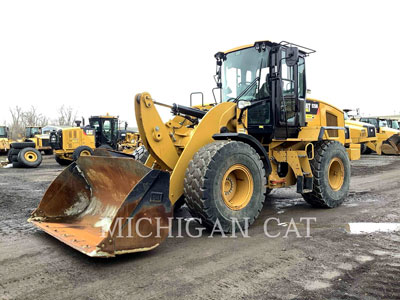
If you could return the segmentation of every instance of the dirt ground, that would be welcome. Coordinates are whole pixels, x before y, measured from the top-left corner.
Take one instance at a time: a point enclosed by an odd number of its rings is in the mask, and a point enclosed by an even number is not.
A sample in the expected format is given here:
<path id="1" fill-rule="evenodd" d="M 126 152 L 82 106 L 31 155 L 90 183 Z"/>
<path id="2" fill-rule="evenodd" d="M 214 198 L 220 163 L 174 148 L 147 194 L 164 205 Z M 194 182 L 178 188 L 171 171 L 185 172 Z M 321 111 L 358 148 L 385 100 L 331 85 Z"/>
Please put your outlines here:
<path id="1" fill-rule="evenodd" d="M 273 191 L 256 223 L 249 230 L 249 238 L 223 238 L 217 235 L 210 239 L 207 235 L 200 238 L 171 238 L 153 251 L 126 255 L 108 259 L 96 259 L 87 257 L 37 229 L 26 221 L 31 212 L 38 204 L 50 183 L 62 169 L 51 157 L 47 157 L 38 169 L 0 169 L 0 299 L 168 299 L 175 298 L 198 299 L 400 299 L 400 232 L 363 234 L 357 235 L 349 233 L 349 222 L 400 222 L 400 157 L 370 155 L 352 163 L 351 192 L 346 202 L 339 208 L 327 210 L 310 208 L 293 189 Z M 315 217 L 317 221 L 311 223 L 311 238 L 306 238 L 304 222 L 300 222 L 300 217 Z M 279 218 L 279 222 L 272 222 L 268 229 L 270 235 L 281 234 L 279 238 L 268 238 L 264 233 L 264 221 L 270 217 Z M 291 232 L 284 238 L 289 222 L 293 218 L 298 226 L 302 238 Z M 187 212 L 183 209 L 179 213 L 187 217 Z"/>

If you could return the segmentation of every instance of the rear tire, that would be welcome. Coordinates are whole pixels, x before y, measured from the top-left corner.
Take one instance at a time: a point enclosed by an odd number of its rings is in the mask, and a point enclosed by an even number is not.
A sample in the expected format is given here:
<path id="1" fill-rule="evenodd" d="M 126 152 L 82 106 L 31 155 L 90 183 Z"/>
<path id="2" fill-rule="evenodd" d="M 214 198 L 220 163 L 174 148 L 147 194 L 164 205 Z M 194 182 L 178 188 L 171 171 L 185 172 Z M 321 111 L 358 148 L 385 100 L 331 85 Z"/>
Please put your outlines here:
<path id="1" fill-rule="evenodd" d="M 327 208 L 333 208 L 342 204 L 348 194 L 350 182 L 350 175 L 351 175 L 349 158 L 343 145 L 335 141 L 324 141 L 317 143 L 314 147 L 314 159 L 310 162 L 313 175 L 313 191 L 310 193 L 306 193 L 302 194 L 305 201 L 314 207 Z"/>
<path id="2" fill-rule="evenodd" d="M 366 147 L 365 143 L 361 143 L 361 145 L 359 146 L 361 146 L 360 150 L 361 154 L 365 154 L 366 153 L 367 145 Z"/>
<path id="3" fill-rule="evenodd" d="M 367 147 L 364 153 L 362 154 L 371 154 L 373 151 L 369 148 Z"/>
<path id="4" fill-rule="evenodd" d="M 42 160 L 42 156 L 40 152 L 34 148 L 32 148 L 28 147 L 21 150 L 18 155 L 18 162 L 24 166 L 30 168 L 35 168 L 37 167 L 41 164 Z"/>
<path id="5" fill-rule="evenodd" d="M 71 160 L 63 159 L 57 156 L 55 156 L 55 159 L 58 164 L 62 166 L 67 166 L 71 164 L 72 162 Z"/>
<path id="6" fill-rule="evenodd" d="M 47 155 L 53 155 L 53 149 L 49 149 L 51 150 L 44 150 L 44 154 Z"/>
<path id="7" fill-rule="evenodd" d="M 367 146 L 365 143 L 362 143 L 361 146 L 361 154 L 371 154 L 372 152 L 372 150 L 368 147 Z"/>
<path id="8" fill-rule="evenodd" d="M 84 156 L 89 156 L 93 155 L 93 149 L 87 146 L 80 146 L 74 150 L 73 155 L 73 159 L 74 161 L 78 160 L 78 159 L 81 155 Z"/>
<path id="9" fill-rule="evenodd" d="M 203 224 L 209 229 L 213 229 L 218 219 L 224 232 L 232 232 L 234 220 L 244 229 L 253 223 L 259 214 L 265 201 L 266 179 L 264 165 L 256 151 L 250 146 L 242 142 L 232 141 L 217 141 L 203 147 L 195 154 L 186 171 L 184 182 L 184 191 L 185 201 L 192 215 L 201 219 Z M 235 230 L 239 229 L 236 223 Z"/>

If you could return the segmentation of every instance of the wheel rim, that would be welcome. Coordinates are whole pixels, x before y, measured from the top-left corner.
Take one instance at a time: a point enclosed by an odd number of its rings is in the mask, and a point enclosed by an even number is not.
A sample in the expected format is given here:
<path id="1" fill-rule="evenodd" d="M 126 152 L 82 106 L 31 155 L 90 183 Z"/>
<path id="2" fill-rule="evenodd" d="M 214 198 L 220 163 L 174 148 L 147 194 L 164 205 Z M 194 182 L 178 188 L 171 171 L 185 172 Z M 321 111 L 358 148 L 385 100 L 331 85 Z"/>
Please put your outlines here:
<path id="1" fill-rule="evenodd" d="M 90 151 L 86 150 L 83 150 L 80 154 L 80 156 L 91 156 L 91 155 Z"/>
<path id="2" fill-rule="evenodd" d="M 31 162 L 35 162 L 37 159 L 37 154 L 35 152 L 31 151 L 27 151 L 24 155 L 24 157 L 27 161 Z"/>
<path id="3" fill-rule="evenodd" d="M 253 179 L 251 174 L 248 168 L 243 165 L 239 164 L 235 164 L 228 169 L 225 173 L 222 180 L 221 189 L 222 197 L 225 203 L 230 209 L 235 210 L 240 210 L 247 206 L 250 201 L 251 197 L 253 193 Z"/>
<path id="4" fill-rule="evenodd" d="M 338 158 L 333 158 L 330 163 L 329 165 L 328 172 L 329 184 L 331 188 L 335 191 L 340 190 L 344 182 L 344 166 L 342 160 Z"/>

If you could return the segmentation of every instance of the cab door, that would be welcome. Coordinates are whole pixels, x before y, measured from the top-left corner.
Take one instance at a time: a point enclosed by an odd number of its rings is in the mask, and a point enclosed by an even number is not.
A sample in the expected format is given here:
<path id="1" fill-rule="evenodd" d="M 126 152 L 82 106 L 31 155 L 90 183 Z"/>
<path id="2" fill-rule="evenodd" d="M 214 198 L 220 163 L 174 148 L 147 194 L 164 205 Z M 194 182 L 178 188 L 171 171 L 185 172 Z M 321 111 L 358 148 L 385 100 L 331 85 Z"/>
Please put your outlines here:
<path id="1" fill-rule="evenodd" d="M 297 137 L 300 127 L 305 126 L 305 94 L 306 89 L 305 72 L 305 64 L 304 57 L 300 56 L 298 62 L 292 66 L 286 65 L 287 49 L 283 47 L 280 52 L 280 65 L 279 79 L 277 82 L 276 121 L 275 138 L 279 139 L 292 138 Z"/>

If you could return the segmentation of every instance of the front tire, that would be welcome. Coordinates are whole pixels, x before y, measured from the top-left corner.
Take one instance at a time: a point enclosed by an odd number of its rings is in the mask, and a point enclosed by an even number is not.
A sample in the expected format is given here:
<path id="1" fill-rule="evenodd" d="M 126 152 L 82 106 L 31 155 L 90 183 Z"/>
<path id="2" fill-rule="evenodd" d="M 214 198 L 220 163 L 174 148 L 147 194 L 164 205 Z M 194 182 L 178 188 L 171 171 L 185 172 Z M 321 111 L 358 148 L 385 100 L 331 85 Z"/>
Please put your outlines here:
<path id="1" fill-rule="evenodd" d="M 94 154 L 93 149 L 87 146 L 78 146 L 74 151 L 72 156 L 74 161 L 77 161 L 80 156 L 90 156 Z"/>
<path id="2" fill-rule="evenodd" d="M 235 230 L 239 230 L 237 222 L 243 230 L 253 223 L 259 214 L 265 201 L 266 185 L 266 176 L 263 163 L 254 148 L 242 142 L 232 141 L 217 141 L 203 147 L 195 154 L 186 171 L 184 182 L 184 191 L 185 201 L 192 215 L 201 219 L 203 224 L 210 229 L 214 228 L 218 220 L 224 232 L 232 232 L 235 225 Z"/>
<path id="3" fill-rule="evenodd" d="M 67 166 L 71 164 L 73 162 L 70 160 L 65 159 L 58 157 L 56 154 L 55 158 L 56 162 L 60 165 L 63 166 Z"/>
<path id="4" fill-rule="evenodd" d="M 306 193 L 302 194 L 305 201 L 314 207 L 327 208 L 333 208 L 342 204 L 348 194 L 350 182 L 350 175 L 351 175 L 349 158 L 343 145 L 335 141 L 325 141 L 317 143 L 314 147 L 314 158 L 311 162 L 311 167 L 313 175 L 313 191 L 310 193 Z"/>

